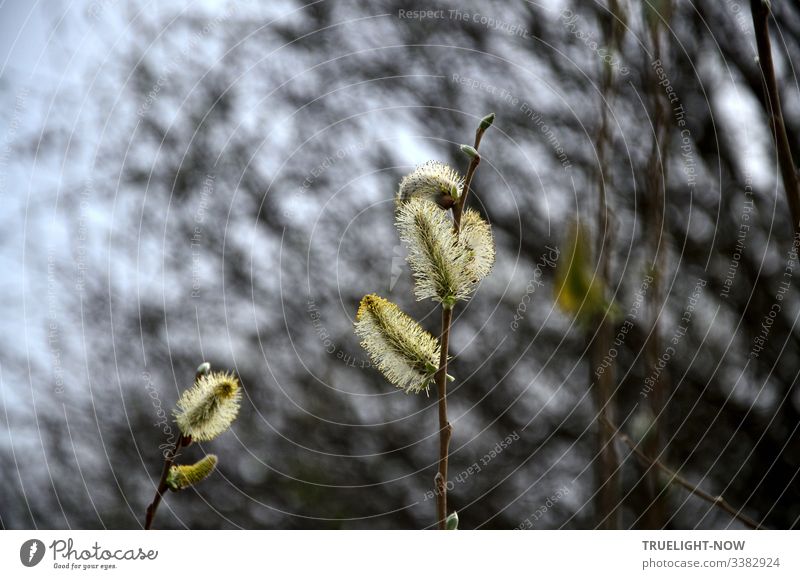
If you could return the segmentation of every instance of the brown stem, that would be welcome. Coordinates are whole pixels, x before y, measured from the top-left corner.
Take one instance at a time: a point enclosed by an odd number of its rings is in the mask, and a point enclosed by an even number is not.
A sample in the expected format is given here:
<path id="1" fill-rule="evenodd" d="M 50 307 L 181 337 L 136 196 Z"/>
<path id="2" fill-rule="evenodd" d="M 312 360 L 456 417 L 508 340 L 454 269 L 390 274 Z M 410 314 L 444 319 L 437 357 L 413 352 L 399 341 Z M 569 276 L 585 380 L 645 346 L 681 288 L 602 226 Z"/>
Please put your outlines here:
<path id="1" fill-rule="evenodd" d="M 590 380 L 593 385 L 593 396 L 599 417 L 597 446 L 598 458 L 595 468 L 595 481 L 597 489 L 597 515 L 598 527 L 606 529 L 617 529 L 620 500 L 619 460 L 613 442 L 613 432 L 609 432 L 604 421 L 614 419 L 614 394 L 616 382 L 615 367 L 613 361 L 602 374 L 595 371 L 602 366 L 604 358 L 612 347 L 613 333 L 612 321 L 605 310 L 594 319 L 595 334 L 589 343 L 590 361 Z M 606 162 L 609 131 L 608 111 L 613 90 L 611 66 L 604 66 L 602 78 L 602 91 L 604 98 L 600 128 L 597 141 L 598 161 L 597 179 L 598 197 L 596 220 L 597 229 L 595 243 L 598 258 L 597 275 L 604 292 L 607 292 L 610 275 L 611 236 L 609 229 L 609 212 L 605 179 L 603 168 L 608 166 Z"/>
<path id="2" fill-rule="evenodd" d="M 437 386 L 438 402 L 439 442 L 439 454 L 438 471 L 435 479 L 437 503 L 437 527 L 441 530 L 445 529 L 445 523 L 447 515 L 447 482 L 449 445 L 453 430 L 447 416 L 447 365 L 448 359 L 449 337 L 453 311 L 451 307 L 442 307 L 442 319 L 441 350 L 439 368 L 435 377 Z"/>
<path id="3" fill-rule="evenodd" d="M 192 442 L 191 436 L 185 436 L 181 433 L 174 448 L 166 454 L 162 471 L 153 501 L 147 508 L 145 519 L 145 530 L 150 530 L 152 526 L 155 515 L 164 493 L 167 489 L 167 478 L 170 468 L 179 455 L 181 449 L 189 446 Z M 209 363 L 204 363 L 199 366 L 195 375 L 195 381 L 212 370 Z"/>
<path id="4" fill-rule="evenodd" d="M 751 8 L 755 31 L 758 54 L 765 94 L 765 100 L 770 118 L 770 124 L 775 142 L 777 154 L 788 203 L 793 221 L 793 231 L 795 235 L 800 234 L 800 181 L 793 158 L 782 111 L 777 80 L 774 69 L 768 23 L 770 11 L 769 4 L 763 0 L 751 0 Z"/>
<path id="5" fill-rule="evenodd" d="M 669 476 L 668 484 L 676 484 L 682 487 L 692 494 L 708 502 L 714 506 L 724 511 L 750 528 L 758 530 L 765 528 L 762 524 L 749 517 L 733 507 L 721 496 L 715 496 L 694 485 L 662 463 L 658 460 L 650 457 L 640 450 L 636 444 L 631 439 L 612 424 L 608 422 L 608 425 L 625 444 L 631 449 L 634 454 L 650 468 L 654 467 L 665 473 Z"/>
<path id="6" fill-rule="evenodd" d="M 662 235 L 667 230 L 664 211 L 668 161 L 668 127 L 669 111 L 664 93 L 659 85 L 652 67 L 648 67 L 650 71 L 650 80 L 653 108 L 653 127 L 654 137 L 646 173 L 646 191 L 650 198 L 647 203 L 647 228 L 649 233 L 646 241 L 651 262 L 653 280 L 647 298 L 650 322 L 650 326 L 645 345 L 645 366 L 648 374 L 654 373 L 652 390 L 648 399 L 652 422 L 644 444 L 646 452 L 652 456 L 662 456 L 665 405 L 670 387 L 666 372 L 655 372 L 663 345 L 660 330 L 659 312 L 663 304 L 662 279 L 664 274 L 666 253 Z M 659 482 L 656 470 L 651 470 L 644 478 L 641 487 L 648 502 L 643 519 L 646 528 L 658 529 L 663 527 L 667 519 L 666 495 L 659 492 Z M 660 22 L 650 27 L 650 40 L 655 61 L 661 61 L 662 32 L 663 28 Z M 665 18 L 670 17 L 667 9 Z"/>
<path id="7" fill-rule="evenodd" d="M 447 516 L 447 477 L 449 453 L 449 446 L 453 430 L 447 415 L 447 365 L 449 354 L 449 340 L 453 311 L 453 307 L 443 305 L 442 314 L 442 328 L 440 338 L 440 345 L 441 349 L 439 367 L 435 377 L 437 387 L 438 405 L 439 440 L 439 453 L 438 470 L 435 480 L 437 515 L 437 526 L 438 530 L 444 530 Z M 461 218 L 473 178 L 481 159 L 477 152 L 484 133 L 492 125 L 483 120 L 476 131 L 473 147 L 476 153 L 472 157 L 466 175 L 462 194 L 453 206 L 454 229 L 457 234 L 460 230 Z"/>
<path id="8" fill-rule="evenodd" d="M 154 498 L 150 505 L 147 507 L 145 521 L 145 530 L 150 530 L 157 510 L 163 497 L 163 493 L 167 490 L 167 478 L 169 471 L 175 460 L 179 455 L 181 448 L 191 444 L 191 437 L 180 436 L 176 444 L 175 448 L 166 455 L 161 475 Z"/>
<path id="9" fill-rule="evenodd" d="M 465 205 L 466 199 L 470 191 L 471 185 L 474 175 L 481 160 L 480 154 L 476 154 L 471 159 L 465 178 L 462 194 L 453 207 L 454 227 L 457 233 L 460 229 L 461 218 Z M 477 152 L 484 134 L 488 127 L 481 123 L 476 132 L 473 148 Z"/>
<path id="10" fill-rule="evenodd" d="M 613 393 L 615 381 L 615 374 L 613 366 L 608 368 L 601 375 L 594 371 L 603 364 L 603 358 L 611 346 L 613 329 L 608 321 L 601 321 L 590 347 L 591 375 L 593 382 L 593 396 L 598 414 L 598 460 L 595 470 L 595 475 L 597 490 L 597 519 L 599 528 L 608 529 L 617 529 L 620 500 L 620 478 L 619 461 L 616 449 L 613 443 L 614 434 L 606 424 L 613 418 Z"/>
<path id="11" fill-rule="evenodd" d="M 596 332 L 590 344 L 590 379 L 593 384 L 593 395 L 599 418 L 598 459 L 595 470 L 597 493 L 597 519 L 599 528 L 616 529 L 618 525 L 618 511 L 620 500 L 619 461 L 613 441 L 613 434 L 605 424 L 605 420 L 613 420 L 614 412 L 615 368 L 613 363 L 601 374 L 595 371 L 602 365 L 603 359 L 612 346 L 613 329 L 607 313 L 603 312 L 596 319 Z M 598 142 L 598 151 L 600 166 L 598 173 L 598 190 L 597 231 L 596 246 L 598 254 L 598 276 L 602 287 L 606 290 L 608 284 L 610 263 L 610 244 L 608 223 L 609 215 L 606 194 L 606 189 L 602 168 L 605 164 L 605 147 L 607 135 L 607 115 L 604 107 Z"/>

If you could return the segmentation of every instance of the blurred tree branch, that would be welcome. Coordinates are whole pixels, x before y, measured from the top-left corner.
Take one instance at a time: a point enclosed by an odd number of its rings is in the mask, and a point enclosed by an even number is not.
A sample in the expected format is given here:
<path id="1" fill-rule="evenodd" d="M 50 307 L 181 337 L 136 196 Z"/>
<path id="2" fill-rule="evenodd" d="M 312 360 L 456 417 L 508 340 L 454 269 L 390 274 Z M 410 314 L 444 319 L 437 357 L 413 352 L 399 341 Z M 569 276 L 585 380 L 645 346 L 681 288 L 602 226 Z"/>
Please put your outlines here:
<path id="1" fill-rule="evenodd" d="M 751 8 L 758 50 L 758 60 L 762 75 L 762 82 L 765 95 L 766 106 L 774 139 L 786 195 L 793 222 L 793 230 L 796 236 L 800 235 L 800 182 L 797 171 L 797 167 L 793 159 L 782 110 L 778 85 L 775 73 L 769 31 L 769 17 L 771 10 L 769 0 L 751 0 Z"/>
<path id="2" fill-rule="evenodd" d="M 721 496 L 714 496 L 691 483 L 658 460 L 650 457 L 641 450 L 637 444 L 612 423 L 606 425 L 613 430 L 618 438 L 629 447 L 634 454 L 649 468 L 655 467 L 669 476 L 668 484 L 677 484 L 696 496 L 708 502 L 722 510 L 752 529 L 765 529 L 762 525 L 733 507 Z"/>

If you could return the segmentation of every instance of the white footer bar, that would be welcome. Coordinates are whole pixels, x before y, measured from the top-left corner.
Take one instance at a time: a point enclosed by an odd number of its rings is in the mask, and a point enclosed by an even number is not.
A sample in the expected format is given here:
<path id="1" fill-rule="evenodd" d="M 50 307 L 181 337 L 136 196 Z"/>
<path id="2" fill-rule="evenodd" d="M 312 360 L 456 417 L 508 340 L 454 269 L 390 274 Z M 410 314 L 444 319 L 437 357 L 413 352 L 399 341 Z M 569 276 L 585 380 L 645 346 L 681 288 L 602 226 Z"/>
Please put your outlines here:
<path id="1" fill-rule="evenodd" d="M 800 577 L 800 533 L 789 531 L 616 531 L 457 531 L 453 532 L 415 531 L 5 531 L 0 532 L 0 569 L 2 576 L 18 578 L 99 576 L 112 578 L 185 577 L 232 579 L 247 576 L 259 577 L 392 578 L 444 577 L 449 578 L 493 577 L 503 573 L 524 577 L 579 577 L 583 576 L 652 577 L 754 578 Z"/>

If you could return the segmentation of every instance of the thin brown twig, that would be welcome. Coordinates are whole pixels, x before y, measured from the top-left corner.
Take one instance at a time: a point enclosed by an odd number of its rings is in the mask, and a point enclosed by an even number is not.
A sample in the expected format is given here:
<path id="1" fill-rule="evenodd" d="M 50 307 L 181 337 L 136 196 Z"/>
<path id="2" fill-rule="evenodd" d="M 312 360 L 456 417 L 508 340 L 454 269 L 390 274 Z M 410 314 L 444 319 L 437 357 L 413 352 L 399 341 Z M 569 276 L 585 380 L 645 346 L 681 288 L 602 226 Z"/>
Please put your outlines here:
<path id="1" fill-rule="evenodd" d="M 439 367 L 434 379 L 437 386 L 439 433 L 439 452 L 438 471 L 435 478 L 437 516 L 437 528 L 441 530 L 445 529 L 447 515 L 447 477 L 449 454 L 449 446 L 453 430 L 447 415 L 447 369 L 450 331 L 452 322 L 453 306 L 443 305 L 442 314 L 442 328 L 440 338 L 440 346 L 441 350 Z M 453 207 L 454 228 L 457 234 L 460 229 L 461 218 L 474 175 L 481 159 L 477 152 L 484 133 L 491 125 L 491 121 L 487 122 L 485 117 L 476 131 L 473 148 L 475 152 L 471 158 L 465 178 L 462 194 Z"/>
<path id="2" fill-rule="evenodd" d="M 174 448 L 169 452 L 165 454 L 165 458 L 160 477 L 153 500 L 146 510 L 144 530 L 151 530 L 156 512 L 167 489 L 167 478 L 171 467 L 180 454 L 180 450 L 189 446 L 192 442 L 192 438 L 181 434 L 178 439 Z M 210 364 L 204 363 L 198 369 L 195 375 L 195 381 L 210 371 Z"/>
<path id="3" fill-rule="evenodd" d="M 793 223 L 793 230 L 796 235 L 800 234 L 800 179 L 792 154 L 781 106 L 779 90 L 774 68 L 769 31 L 769 23 L 770 7 L 769 2 L 762 0 L 751 0 L 751 9 L 757 44 L 759 65 L 762 73 L 767 111 L 770 117 L 770 124 L 775 142 L 778 160 L 781 170 L 786 195 Z"/>
<path id="4" fill-rule="evenodd" d="M 442 307 L 442 318 L 441 351 L 439 369 L 436 376 L 438 399 L 439 443 L 439 452 L 438 471 L 435 479 L 437 502 L 437 527 L 441 530 L 445 529 L 445 523 L 447 515 L 447 481 L 449 446 L 453 428 L 448 419 L 447 412 L 447 368 L 449 341 L 449 337 L 453 311 L 452 307 Z"/>
<path id="5" fill-rule="evenodd" d="M 181 449 L 191 444 L 191 437 L 180 436 L 173 450 L 166 454 L 161 475 L 154 498 L 150 505 L 147 507 L 145 521 L 145 530 L 150 530 L 158 507 L 167 489 L 167 478 L 170 468 L 179 455 Z"/>
<path id="6" fill-rule="evenodd" d="M 611 67 L 605 66 L 602 82 L 603 106 L 597 144 L 598 164 L 597 176 L 598 196 L 596 219 L 597 226 L 595 243 L 598 262 L 596 274 L 605 294 L 609 283 L 610 271 L 611 239 L 609 225 L 610 212 L 607 202 L 607 193 L 603 170 L 606 160 L 606 152 L 609 138 L 608 114 L 612 88 Z M 620 488 L 618 459 L 614 445 L 610 443 L 613 437 L 601 420 L 599 424 L 598 451 L 598 461 L 595 469 L 597 490 L 597 517 L 600 527 L 615 530 L 618 526 L 618 513 L 620 501 Z M 614 417 L 615 368 L 613 363 L 604 373 L 595 372 L 610 349 L 613 336 L 612 322 L 605 310 L 596 316 L 594 336 L 589 338 L 590 363 L 589 374 L 598 415 L 603 418 Z"/>
<path id="7" fill-rule="evenodd" d="M 465 178 L 462 194 L 453 207 L 454 227 L 457 233 L 460 229 L 461 218 L 465 205 L 466 199 L 470 191 L 471 185 L 473 178 L 481 159 L 480 154 L 476 154 L 472 156 Z M 483 136 L 488 128 L 483 120 L 476 131 L 473 149 L 477 153 Z"/>
<path id="8" fill-rule="evenodd" d="M 652 391 L 648 398 L 652 424 L 645 445 L 645 451 L 652 456 L 662 455 L 664 418 L 670 385 L 666 371 L 655 372 L 662 349 L 660 314 L 664 299 L 662 279 L 665 273 L 665 261 L 666 255 L 664 239 L 668 229 L 665 219 L 664 207 L 668 175 L 669 106 L 652 67 L 649 68 L 653 115 L 653 141 L 645 176 L 645 191 L 649 196 L 646 219 L 648 233 L 646 241 L 651 265 L 652 281 L 647 297 L 650 326 L 644 347 L 646 367 L 648 374 L 654 373 Z M 661 528 L 666 520 L 667 506 L 664 495 L 658 492 L 658 479 L 656 471 L 651 471 L 642 486 L 650 503 L 643 514 L 645 526 L 652 529 Z M 650 39 L 654 61 L 660 62 L 662 58 L 663 30 L 669 23 L 672 9 L 671 2 L 662 6 L 661 18 L 653 21 L 650 27 Z"/>
<path id="9" fill-rule="evenodd" d="M 634 454 L 648 466 L 657 468 L 669 476 L 668 484 L 677 484 L 692 494 L 706 501 L 730 515 L 752 529 L 761 530 L 765 528 L 762 524 L 744 514 L 729 503 L 720 495 L 715 496 L 705 491 L 687 480 L 658 460 L 647 455 L 640 449 L 637 444 L 612 423 L 608 422 L 608 426 L 613 430 L 618 438 L 629 447 Z"/>

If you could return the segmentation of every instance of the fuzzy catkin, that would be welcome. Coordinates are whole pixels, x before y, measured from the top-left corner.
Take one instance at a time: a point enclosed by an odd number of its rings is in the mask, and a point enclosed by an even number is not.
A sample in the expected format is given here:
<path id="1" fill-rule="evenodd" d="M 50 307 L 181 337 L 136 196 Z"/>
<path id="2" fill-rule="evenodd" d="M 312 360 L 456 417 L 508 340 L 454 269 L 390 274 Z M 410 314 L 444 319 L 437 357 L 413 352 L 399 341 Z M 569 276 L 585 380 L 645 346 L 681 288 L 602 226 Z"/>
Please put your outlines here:
<path id="1" fill-rule="evenodd" d="M 457 236 L 447 212 L 432 203 L 419 199 L 413 199 L 401 206 L 397 215 L 396 223 L 401 239 L 409 250 L 407 260 L 415 277 L 415 294 L 418 300 L 429 298 L 451 305 L 458 300 L 468 298 L 471 289 L 472 281 L 469 269 L 469 254 L 459 245 Z"/>
<path id="2" fill-rule="evenodd" d="M 399 205 L 412 199 L 421 199 L 433 202 L 446 209 L 452 207 L 455 202 L 462 194 L 464 179 L 457 171 L 445 164 L 437 161 L 429 161 L 417 167 L 417 168 L 401 180 L 396 198 Z"/>
<path id="3" fill-rule="evenodd" d="M 363 297 L 358 310 L 354 327 L 356 334 L 362 339 L 361 343 L 377 367 L 392 384 L 408 393 L 417 393 L 426 389 L 437 371 L 440 353 L 439 341 L 425 330 L 415 321 L 404 313 L 394 304 L 374 294 Z"/>
<path id="4" fill-rule="evenodd" d="M 212 372 L 198 377 L 192 388 L 185 391 L 178 400 L 175 413 L 176 421 L 183 435 L 189 436 L 196 441 L 206 441 L 211 440 L 228 429 L 238 413 L 241 397 L 241 390 L 238 380 L 233 374 L 226 372 Z"/>
<path id="5" fill-rule="evenodd" d="M 191 465 L 172 465 L 167 476 L 167 486 L 173 490 L 181 490 L 197 484 L 209 476 L 214 470 L 218 461 L 217 456 L 212 454 Z"/>
<path id="6" fill-rule="evenodd" d="M 435 204 L 419 199 L 411 199 L 398 209 L 396 223 L 401 239 L 409 250 L 407 260 L 415 277 L 415 294 L 418 300 L 430 298 L 449 307 L 459 300 L 467 299 L 480 281 L 491 271 L 495 256 L 494 246 L 490 226 L 477 212 L 469 209 L 463 213 L 460 233 L 456 233 L 447 212 Z"/>

